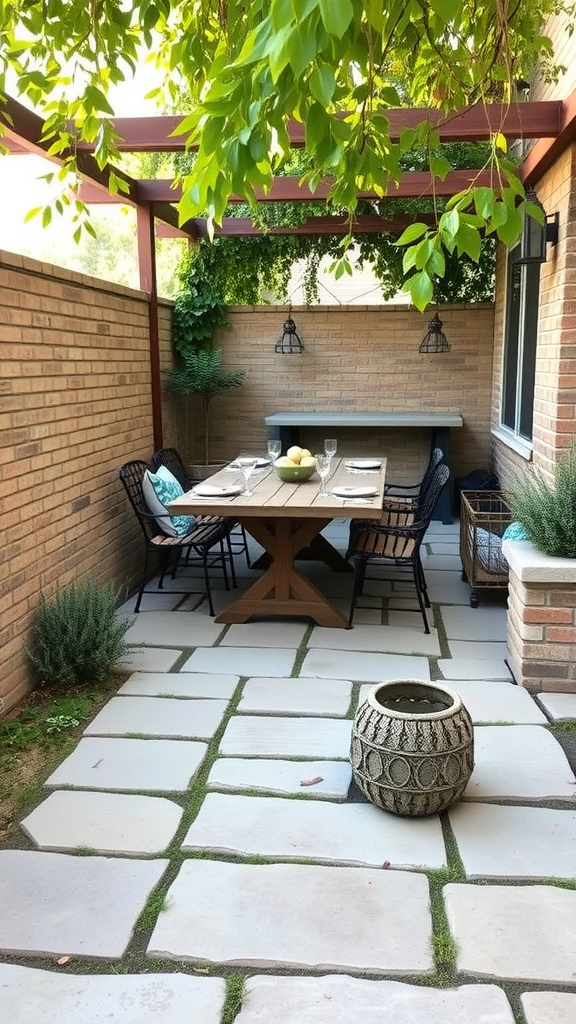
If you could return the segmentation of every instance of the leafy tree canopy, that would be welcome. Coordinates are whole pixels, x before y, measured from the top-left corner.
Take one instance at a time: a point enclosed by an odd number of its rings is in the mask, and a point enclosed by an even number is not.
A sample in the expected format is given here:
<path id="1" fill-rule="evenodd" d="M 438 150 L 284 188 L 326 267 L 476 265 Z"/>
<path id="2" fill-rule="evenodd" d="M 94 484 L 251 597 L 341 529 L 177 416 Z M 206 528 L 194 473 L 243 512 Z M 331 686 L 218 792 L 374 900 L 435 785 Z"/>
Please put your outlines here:
<path id="1" fill-rule="evenodd" d="M 449 162 L 437 152 L 438 138 L 426 125 L 404 130 L 398 140 L 391 139 L 387 109 L 403 105 L 441 106 L 446 112 L 467 104 L 510 98 L 515 78 L 529 78 L 537 65 L 545 75 L 554 75 L 552 45 L 543 33 L 549 15 L 567 10 L 568 0 L 389 0 L 209 0 L 45 0 L 12 0 L 0 7 L 0 95 L 5 91 L 7 72 L 47 118 L 47 133 L 54 153 L 66 155 L 66 169 L 73 170 L 76 141 L 94 142 L 100 166 L 117 159 L 108 90 L 130 76 L 146 50 L 153 54 L 165 77 L 164 96 L 174 100 L 184 90 L 192 110 L 182 124 L 198 154 L 185 178 L 180 210 L 182 220 L 206 213 L 212 223 L 221 221 L 231 194 L 241 195 L 257 217 L 256 188 L 267 188 L 291 153 L 287 122 L 292 117 L 304 124 L 307 168 L 302 178 L 313 188 L 327 176 L 333 179 L 329 202 L 353 215 L 357 208 L 357 189 L 371 189 L 382 197 L 402 175 L 402 161 L 415 150 L 428 150 L 431 171 L 440 178 L 448 172 Z M 527 201 L 501 132 L 494 134 L 487 163 L 493 172 L 493 188 L 472 188 L 448 201 L 434 228 L 415 222 L 399 240 L 406 248 L 402 266 L 414 304 L 422 309 L 432 296 L 435 279 L 446 276 L 446 253 L 478 261 L 485 234 L 510 244 L 521 234 L 524 215 L 541 216 L 539 208 Z M 408 84 L 402 96 L 395 84 L 400 73 Z"/>

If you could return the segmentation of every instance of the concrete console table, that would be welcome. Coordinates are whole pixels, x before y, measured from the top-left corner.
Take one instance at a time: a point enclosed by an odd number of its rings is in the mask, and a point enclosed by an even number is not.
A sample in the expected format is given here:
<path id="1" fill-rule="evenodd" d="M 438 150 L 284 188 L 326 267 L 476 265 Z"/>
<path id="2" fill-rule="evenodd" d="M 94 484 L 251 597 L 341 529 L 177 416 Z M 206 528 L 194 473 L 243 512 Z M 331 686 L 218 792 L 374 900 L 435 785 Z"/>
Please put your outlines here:
<path id="1" fill-rule="evenodd" d="M 375 428 L 386 427 L 403 429 L 431 427 L 432 432 L 431 448 L 440 447 L 444 454 L 444 462 L 450 467 L 450 427 L 463 427 L 463 419 L 460 414 L 450 413 L 421 413 L 399 412 L 380 413 L 368 412 L 345 413 L 323 412 L 278 412 L 265 417 L 265 421 L 270 437 L 280 439 L 284 451 L 292 445 L 300 443 L 300 428 L 308 426 L 328 428 Z M 441 494 L 434 517 L 446 524 L 452 523 L 452 514 L 449 485 L 446 485 Z"/>

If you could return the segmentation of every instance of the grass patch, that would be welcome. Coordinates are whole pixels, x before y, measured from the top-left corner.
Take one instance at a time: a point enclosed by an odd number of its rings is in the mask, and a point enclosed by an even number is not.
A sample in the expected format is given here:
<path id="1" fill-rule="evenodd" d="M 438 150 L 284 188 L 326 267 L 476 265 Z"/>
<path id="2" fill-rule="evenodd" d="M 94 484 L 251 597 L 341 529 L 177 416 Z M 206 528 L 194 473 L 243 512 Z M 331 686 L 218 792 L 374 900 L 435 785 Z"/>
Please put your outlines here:
<path id="1" fill-rule="evenodd" d="M 454 982 L 457 957 L 457 945 L 450 932 L 444 903 L 443 892 L 444 885 L 453 882 L 461 881 L 460 872 L 456 866 L 451 866 L 439 870 L 427 872 L 430 886 L 430 908 L 432 920 L 432 937 L 431 941 L 439 982 L 442 986 Z"/>
<path id="2" fill-rule="evenodd" d="M 37 804 L 42 796 L 43 782 L 55 768 L 75 747 L 87 722 L 95 715 L 122 683 L 127 676 L 113 675 L 101 686 L 88 689 L 75 686 L 57 696 L 43 688 L 38 688 L 28 695 L 22 703 L 0 722 L 0 843 L 13 833 L 17 815 Z"/>
<path id="3" fill-rule="evenodd" d="M 222 1024 L 232 1024 L 238 1013 L 241 1007 L 245 989 L 246 976 L 240 973 L 235 973 L 226 978 L 226 995 L 222 1018 Z"/>
<path id="4" fill-rule="evenodd" d="M 160 913 L 168 908 L 169 900 L 165 887 L 154 891 L 150 894 L 143 909 L 138 921 L 137 928 L 151 930 L 154 926 Z"/>

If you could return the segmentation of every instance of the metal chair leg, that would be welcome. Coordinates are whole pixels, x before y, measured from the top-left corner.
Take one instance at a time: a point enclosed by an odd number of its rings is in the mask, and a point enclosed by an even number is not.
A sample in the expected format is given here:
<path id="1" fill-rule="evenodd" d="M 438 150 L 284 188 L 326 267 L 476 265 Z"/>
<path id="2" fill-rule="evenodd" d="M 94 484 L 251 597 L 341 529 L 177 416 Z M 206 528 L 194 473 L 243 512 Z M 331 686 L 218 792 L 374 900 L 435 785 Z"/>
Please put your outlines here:
<path id="1" fill-rule="evenodd" d="M 430 630 L 426 614 L 426 610 L 423 593 L 421 587 L 421 583 L 417 559 L 412 560 L 413 574 L 416 592 L 418 601 L 424 624 L 424 633 L 429 634 Z"/>

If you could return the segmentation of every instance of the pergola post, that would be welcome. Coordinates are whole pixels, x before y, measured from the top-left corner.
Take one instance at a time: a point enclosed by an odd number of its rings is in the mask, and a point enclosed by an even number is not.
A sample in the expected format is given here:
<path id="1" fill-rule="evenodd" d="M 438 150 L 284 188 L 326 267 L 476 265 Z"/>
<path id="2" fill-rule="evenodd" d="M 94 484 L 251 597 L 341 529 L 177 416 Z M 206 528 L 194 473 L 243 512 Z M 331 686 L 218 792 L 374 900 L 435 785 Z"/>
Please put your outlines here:
<path id="1" fill-rule="evenodd" d="M 155 250 L 155 223 L 151 203 L 142 203 L 137 206 L 137 234 L 140 289 L 148 294 L 149 344 L 151 379 L 151 393 L 154 449 L 163 448 L 163 433 L 160 370 L 158 305 Z"/>

